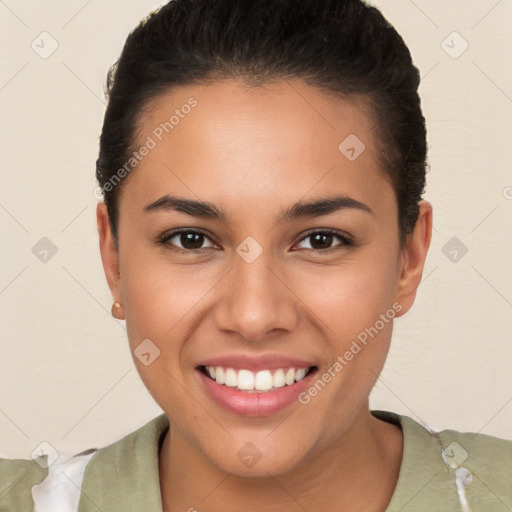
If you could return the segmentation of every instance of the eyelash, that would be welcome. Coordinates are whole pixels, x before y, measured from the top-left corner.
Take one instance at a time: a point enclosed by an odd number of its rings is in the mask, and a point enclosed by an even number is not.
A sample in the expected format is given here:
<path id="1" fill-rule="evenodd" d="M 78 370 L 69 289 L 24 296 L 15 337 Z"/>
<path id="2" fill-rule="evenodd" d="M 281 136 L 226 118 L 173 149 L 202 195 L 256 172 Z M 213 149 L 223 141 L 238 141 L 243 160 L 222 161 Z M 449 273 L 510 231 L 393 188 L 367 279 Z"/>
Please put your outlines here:
<path id="1" fill-rule="evenodd" d="M 205 232 L 194 229 L 180 229 L 161 235 L 157 241 L 158 245 L 169 247 L 172 250 L 182 253 L 193 254 L 191 253 L 202 254 L 211 248 L 199 249 L 184 249 L 176 246 L 170 243 L 171 239 L 179 235 L 187 233 L 192 233 L 203 236 L 213 243 L 215 243 Z M 342 241 L 342 243 L 327 249 L 302 249 L 317 254 L 325 254 L 344 247 L 354 246 L 354 242 L 346 235 L 334 230 L 328 229 L 322 229 L 308 232 L 297 242 L 300 243 L 316 234 L 323 234 L 332 235 Z"/>

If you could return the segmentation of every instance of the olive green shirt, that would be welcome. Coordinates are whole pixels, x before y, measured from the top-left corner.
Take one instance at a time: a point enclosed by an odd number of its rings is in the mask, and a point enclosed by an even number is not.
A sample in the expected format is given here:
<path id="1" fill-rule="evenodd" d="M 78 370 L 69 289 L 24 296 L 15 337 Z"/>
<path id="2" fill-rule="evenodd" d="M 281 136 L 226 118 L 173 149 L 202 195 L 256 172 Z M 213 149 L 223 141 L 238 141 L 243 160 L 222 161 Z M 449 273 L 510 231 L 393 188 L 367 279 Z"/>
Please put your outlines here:
<path id="1" fill-rule="evenodd" d="M 433 434 L 409 417 L 383 411 L 371 411 L 374 416 L 401 427 L 404 438 L 404 451 L 397 485 L 386 512 L 512 512 L 512 442 L 483 434 L 464 433 L 448 430 Z M 78 512 L 162 512 L 158 464 L 159 449 L 169 426 L 168 418 L 164 413 L 118 441 L 96 451 L 85 460 L 82 487 L 70 485 L 79 496 Z M 0 459 L 0 512 L 40 512 L 34 506 L 31 487 L 41 484 L 48 475 L 48 470 L 43 467 L 47 456 L 43 455 L 36 460 Z"/>

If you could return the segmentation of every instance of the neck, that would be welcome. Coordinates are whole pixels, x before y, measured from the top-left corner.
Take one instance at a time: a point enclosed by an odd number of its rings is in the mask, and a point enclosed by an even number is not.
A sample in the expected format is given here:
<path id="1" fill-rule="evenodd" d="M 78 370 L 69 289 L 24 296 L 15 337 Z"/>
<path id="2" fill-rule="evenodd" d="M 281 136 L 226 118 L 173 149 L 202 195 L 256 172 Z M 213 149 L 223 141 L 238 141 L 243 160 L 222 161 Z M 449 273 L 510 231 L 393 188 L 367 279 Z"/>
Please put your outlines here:
<path id="1" fill-rule="evenodd" d="M 325 449 L 297 468 L 283 475 L 255 478 L 243 477 L 226 474 L 213 465 L 205 463 L 205 459 L 176 431 L 167 434 L 160 450 L 159 465 L 163 512 L 180 510 L 193 512 L 197 510 L 241 512 L 264 510 L 268 512 L 295 512 L 307 510 L 321 510 L 325 512 L 348 510 L 352 512 L 381 512 L 385 511 L 394 491 L 398 477 L 402 456 L 402 433 L 399 427 L 376 419 L 370 414 L 367 403 L 346 433 L 338 438 Z"/>

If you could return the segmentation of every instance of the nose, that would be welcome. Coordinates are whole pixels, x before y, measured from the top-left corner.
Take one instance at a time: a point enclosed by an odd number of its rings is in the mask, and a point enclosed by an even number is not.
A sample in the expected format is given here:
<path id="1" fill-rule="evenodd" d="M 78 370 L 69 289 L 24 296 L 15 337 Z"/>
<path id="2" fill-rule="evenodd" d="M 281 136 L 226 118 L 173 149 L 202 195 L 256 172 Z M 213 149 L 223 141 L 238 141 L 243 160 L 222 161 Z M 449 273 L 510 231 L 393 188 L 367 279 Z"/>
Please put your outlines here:
<path id="1" fill-rule="evenodd" d="M 255 261 L 248 263 L 242 258 L 236 255 L 233 269 L 224 281 L 219 302 L 215 310 L 215 323 L 220 330 L 236 332 L 247 341 L 255 342 L 264 341 L 273 336 L 294 330 L 299 322 L 299 300 L 293 292 L 293 284 L 286 279 L 278 269 L 264 251 Z"/>

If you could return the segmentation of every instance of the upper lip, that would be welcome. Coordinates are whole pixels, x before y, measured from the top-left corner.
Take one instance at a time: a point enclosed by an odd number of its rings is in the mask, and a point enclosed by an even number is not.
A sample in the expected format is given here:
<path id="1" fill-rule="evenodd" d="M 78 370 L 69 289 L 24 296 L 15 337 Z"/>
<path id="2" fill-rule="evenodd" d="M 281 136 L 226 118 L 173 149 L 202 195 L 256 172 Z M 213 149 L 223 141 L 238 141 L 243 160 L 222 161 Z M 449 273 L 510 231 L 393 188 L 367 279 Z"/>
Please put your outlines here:
<path id="1" fill-rule="evenodd" d="M 294 358 L 279 354 L 273 354 L 269 353 L 260 355 L 238 354 L 221 355 L 203 360 L 198 366 L 208 366 L 229 368 L 238 369 L 245 369 L 255 371 L 270 369 L 288 368 L 292 367 L 297 368 L 308 368 L 315 365 L 311 362 L 303 359 Z"/>

